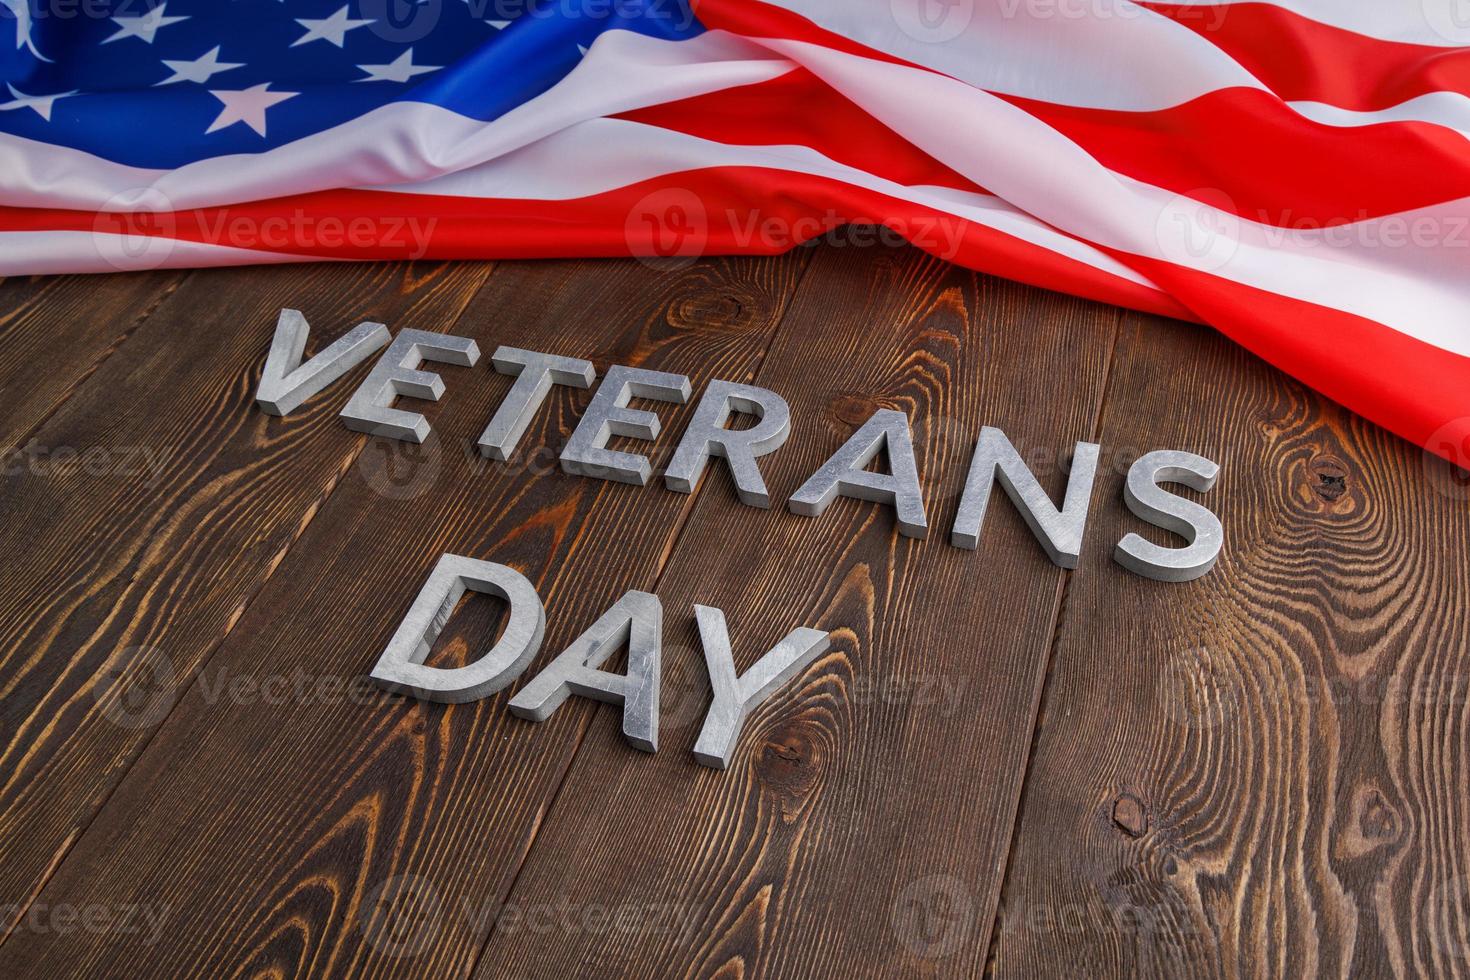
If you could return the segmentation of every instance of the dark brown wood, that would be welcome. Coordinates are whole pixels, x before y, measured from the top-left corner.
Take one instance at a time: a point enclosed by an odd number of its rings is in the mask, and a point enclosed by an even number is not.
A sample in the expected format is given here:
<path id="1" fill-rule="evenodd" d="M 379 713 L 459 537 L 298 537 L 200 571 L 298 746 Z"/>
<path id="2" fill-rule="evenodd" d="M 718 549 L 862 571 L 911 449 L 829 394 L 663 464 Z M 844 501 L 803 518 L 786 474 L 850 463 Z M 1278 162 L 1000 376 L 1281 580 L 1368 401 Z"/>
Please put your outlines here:
<path id="1" fill-rule="evenodd" d="M 0 384 L 5 410 L 0 416 L 0 453 L 7 453 L 7 462 L 25 462 L 8 458 L 10 453 L 135 329 L 172 293 L 188 274 L 176 270 L 123 275 L 12 278 L 0 281 Z M 30 457 L 52 447 L 31 447 Z"/>
<path id="2" fill-rule="evenodd" d="M 562 474 L 553 459 L 588 396 L 558 389 L 525 439 L 529 447 L 555 447 L 506 466 L 466 452 L 510 382 L 485 368 L 469 385 L 450 379 L 427 453 L 399 456 L 390 442 L 368 448 L 306 530 L 38 900 L 45 907 L 81 902 L 166 909 L 168 930 L 152 945 L 145 936 L 83 935 L 63 941 L 18 929 L 0 949 L 0 976 L 43 958 L 57 975 L 116 975 L 145 960 L 156 975 L 279 975 L 410 970 L 427 976 L 466 975 L 482 946 L 490 924 L 594 710 L 582 701 L 540 727 L 515 719 L 503 707 L 508 694 L 452 708 L 384 695 L 287 696 L 283 702 L 239 691 L 236 683 L 300 677 L 348 686 L 371 666 L 437 557 L 444 550 L 508 562 L 537 582 L 548 609 L 547 658 L 627 588 L 653 583 L 693 502 L 656 486 L 637 488 Z M 704 261 L 675 272 L 630 263 L 541 263 L 502 267 L 455 327 L 489 352 L 498 342 L 589 357 L 604 371 L 611 362 L 738 379 L 755 373 L 809 252 L 777 258 Z M 446 914 L 431 944 L 407 958 L 372 916 L 386 884 L 426 881 Z M 440 656 L 454 660 L 490 641 L 489 630 L 460 627 L 441 644 Z M 268 435 L 280 424 L 237 405 L 229 413 Z M 665 408 L 669 446 L 689 411 Z"/>
<path id="3" fill-rule="evenodd" d="M 764 466 L 779 504 L 879 406 L 902 410 L 913 420 L 932 532 L 923 543 L 898 537 L 890 508 L 841 499 L 818 520 L 740 506 L 720 466 L 705 480 L 697 511 L 658 587 L 670 635 L 664 665 L 669 703 L 657 759 L 631 754 L 621 740 L 618 708 L 603 708 L 547 818 L 478 969 L 478 977 L 815 977 L 894 976 L 925 972 L 940 957 L 951 975 L 975 975 L 981 968 L 1050 644 L 1061 578 L 1008 503 L 996 503 L 979 551 L 954 549 L 946 540 L 979 426 L 1000 424 L 1025 448 L 1069 446 L 1093 433 L 1116 326 L 1116 310 L 978 275 L 906 249 L 821 253 L 758 379 L 789 399 L 796 428 L 791 441 Z M 695 765 L 690 754 L 708 699 L 706 674 L 691 611 L 695 602 L 724 608 L 741 670 L 797 625 L 833 631 L 833 651 L 749 720 L 730 770 L 720 773 Z M 1044 481 L 1057 494 L 1065 478 L 1053 471 Z"/>
<path id="4" fill-rule="evenodd" d="M 1128 318 L 1105 411 L 1105 457 L 1131 449 L 1101 476 L 1091 544 L 1071 581 L 998 925 L 994 969 L 996 977 L 1445 976 L 1470 973 L 1470 890 L 1463 875 L 1470 846 L 1470 794 L 1464 756 L 1470 639 L 1470 503 L 1449 468 L 1303 388 L 1212 333 L 1182 324 L 1137 316 Z M 1222 463 L 1220 484 L 1202 497 L 1226 525 L 1226 551 L 1214 573 L 1188 585 L 1161 585 L 1118 573 L 1107 554 L 1112 541 L 1144 526 L 1115 505 L 1128 457 L 1157 446 L 1196 450 Z"/>
<path id="5" fill-rule="evenodd" d="M 1470 483 L 1296 384 L 1203 328 L 1130 315 L 1103 308 L 964 272 L 911 252 L 820 248 L 774 259 L 708 260 L 680 270 L 617 262 L 346 266 L 0 281 L 1 441 L 107 452 L 7 468 L 0 482 L 0 912 L 0 976 L 910 976 L 1470 976 L 1470 779 L 1464 761 L 1470 697 Z M 486 356 L 497 342 L 690 373 L 767 384 L 793 404 L 792 441 L 763 464 L 778 510 L 742 508 L 718 462 L 694 497 L 562 475 L 554 459 L 588 397 L 557 389 L 511 465 L 479 460 L 471 444 L 510 382 L 487 368 L 443 368 L 447 397 L 426 410 L 436 433 L 422 450 L 349 433 L 335 417 L 362 369 L 285 421 L 250 406 L 278 307 L 303 306 L 318 345 L 362 319 L 476 336 Z M 501 696 L 451 709 L 381 694 L 360 682 L 442 550 L 510 562 L 538 582 L 550 630 L 528 678 L 629 587 L 658 591 L 666 612 L 664 728 L 656 757 L 623 745 L 616 710 L 575 698 L 543 725 L 514 719 Z M 1104 444 L 1081 570 L 1056 572 L 1001 495 L 976 553 L 944 544 L 976 428 L 1004 426 L 1056 495 L 1065 481 L 1055 453 L 1084 437 Z M 1227 525 L 1227 551 L 1217 572 L 1185 586 L 1147 583 L 1111 563 L 1112 544 L 1128 529 L 1167 541 L 1124 510 L 1122 474 L 1139 451 L 1165 447 L 1200 451 L 1224 466 L 1206 500 Z M 835 651 L 750 720 L 728 773 L 698 768 L 688 755 L 709 698 L 690 605 L 723 606 L 742 667 L 796 624 L 836 628 Z M 798 483 L 880 404 L 911 412 L 926 483 L 932 540 L 899 539 L 885 507 L 843 500 L 816 521 L 780 509 Z M 432 656 L 447 663 L 477 655 L 497 632 L 500 609 L 482 598 L 458 611 Z M 691 409 L 655 405 L 666 422 L 655 460 L 670 452 Z"/>
<path id="6" fill-rule="evenodd" d="M 66 401 L 35 435 L 48 454 L 6 471 L 0 493 L 0 553 L 7 557 L 0 599 L 0 901 L 5 929 L 36 894 L 128 769 L 184 686 L 236 623 L 243 610 L 361 449 L 363 438 L 345 433 L 335 416 L 347 392 L 324 397 L 286 420 L 272 420 L 253 409 L 252 396 L 281 306 L 302 306 L 315 326 L 318 345 L 366 318 L 436 330 L 447 327 L 489 272 L 483 265 L 401 267 L 385 265 L 197 272 Z M 48 331 L 55 317 L 45 289 L 34 299 L 43 311 L 13 330 Z M 98 281 L 99 315 L 115 308 L 116 279 Z M 45 338 L 30 338 L 16 346 L 33 348 Z M 58 296 L 72 295 L 64 280 Z"/>

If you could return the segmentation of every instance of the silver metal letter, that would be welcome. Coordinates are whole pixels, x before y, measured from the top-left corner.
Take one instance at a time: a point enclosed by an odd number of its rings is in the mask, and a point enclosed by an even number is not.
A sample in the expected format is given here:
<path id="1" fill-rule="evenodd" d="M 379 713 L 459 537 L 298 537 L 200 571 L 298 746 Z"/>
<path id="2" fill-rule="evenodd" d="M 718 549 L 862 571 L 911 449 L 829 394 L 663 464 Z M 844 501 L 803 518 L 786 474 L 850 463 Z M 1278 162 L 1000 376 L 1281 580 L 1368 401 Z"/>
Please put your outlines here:
<path id="1" fill-rule="evenodd" d="M 1062 508 L 1058 510 L 1001 429 L 987 426 L 981 430 L 951 535 L 951 543 L 959 548 L 976 549 L 993 484 L 997 478 L 1052 562 L 1064 568 L 1075 569 L 1078 564 L 1101 447 L 1089 442 L 1077 442 Z"/>
<path id="2" fill-rule="evenodd" d="M 928 529 L 907 416 L 895 410 L 880 409 L 835 453 L 809 479 L 791 498 L 788 505 L 791 512 L 806 516 L 820 516 L 838 495 L 890 504 L 895 506 L 899 532 L 905 536 L 922 539 L 927 536 Z M 886 447 L 892 474 L 873 473 L 864 469 Z"/>
<path id="3" fill-rule="evenodd" d="M 497 372 L 518 377 L 477 442 L 480 452 L 491 459 L 506 460 L 528 427 L 534 414 L 542 404 L 553 383 L 585 389 L 590 387 L 596 376 L 594 366 L 586 360 L 550 355 L 500 345 L 491 356 L 492 365 Z"/>
<path id="4" fill-rule="evenodd" d="M 472 367 L 479 359 L 479 350 L 474 340 L 407 328 L 399 332 L 340 415 L 349 429 L 419 443 L 423 442 L 431 429 L 427 420 L 422 414 L 392 408 L 393 402 L 399 394 L 437 401 L 444 391 L 442 379 L 436 373 L 417 370 L 424 359 Z"/>
<path id="5" fill-rule="evenodd" d="M 545 721 L 573 694 L 623 706 L 623 732 L 630 745 L 651 753 L 657 750 L 661 656 L 662 606 L 656 595 L 630 590 L 522 689 L 507 705 L 513 714 L 534 721 Z M 628 650 L 628 669 L 625 676 L 597 669 L 625 643 Z"/>
<path id="6" fill-rule="evenodd" d="M 688 378 L 681 375 L 615 365 L 610 368 L 561 454 L 561 465 L 565 472 L 645 486 L 651 473 L 650 463 L 644 456 L 605 449 L 606 443 L 613 434 L 650 440 L 656 439 L 661 429 L 660 420 L 653 412 L 627 408 L 633 396 L 682 404 L 689 398 L 691 388 Z"/>
<path id="7" fill-rule="evenodd" d="M 282 416 L 291 412 L 389 343 L 392 337 L 384 323 L 362 322 L 303 364 L 302 360 L 309 333 L 308 322 L 299 310 L 282 309 L 257 391 L 256 403 L 267 414 Z"/>
<path id="8" fill-rule="evenodd" d="M 711 455 L 727 458 L 740 501 L 753 507 L 770 508 L 770 499 L 755 458 L 773 452 L 784 444 L 790 433 L 789 407 L 779 395 L 762 388 L 716 380 L 709 384 L 665 474 L 666 487 L 677 492 L 690 493 L 698 482 Z M 724 427 L 734 411 L 757 415 L 759 424 L 744 430 L 729 430 Z"/>
<path id="9" fill-rule="evenodd" d="M 435 702 L 460 703 L 481 699 L 508 686 L 520 674 L 539 649 L 544 632 L 545 618 L 542 603 L 533 585 L 523 575 L 504 565 L 446 553 L 441 557 L 369 676 L 388 689 Z M 509 603 L 505 628 L 497 644 L 476 661 L 457 668 L 437 668 L 424 665 L 433 643 L 467 590 L 500 596 Z"/>
<path id="10" fill-rule="evenodd" d="M 1150 523 L 1178 534 L 1190 543 L 1186 548 L 1164 548 L 1132 533 L 1124 537 L 1115 548 L 1114 559 L 1135 574 L 1160 581 L 1185 582 L 1201 577 L 1213 567 L 1223 547 L 1223 528 L 1218 518 L 1206 508 L 1192 501 L 1170 494 L 1158 485 L 1162 482 L 1181 484 L 1202 492 L 1213 488 L 1219 473 L 1218 464 L 1197 455 L 1180 451 L 1154 451 L 1138 459 L 1129 470 L 1124 490 L 1125 502 L 1132 513 Z"/>
<path id="11" fill-rule="evenodd" d="M 805 627 L 793 630 L 744 674 L 737 678 L 724 613 L 717 608 L 695 605 L 695 612 L 713 692 L 713 700 L 693 750 L 696 760 L 703 765 L 721 769 L 727 768 L 747 716 L 781 686 L 801 672 L 830 648 L 830 634 Z"/>

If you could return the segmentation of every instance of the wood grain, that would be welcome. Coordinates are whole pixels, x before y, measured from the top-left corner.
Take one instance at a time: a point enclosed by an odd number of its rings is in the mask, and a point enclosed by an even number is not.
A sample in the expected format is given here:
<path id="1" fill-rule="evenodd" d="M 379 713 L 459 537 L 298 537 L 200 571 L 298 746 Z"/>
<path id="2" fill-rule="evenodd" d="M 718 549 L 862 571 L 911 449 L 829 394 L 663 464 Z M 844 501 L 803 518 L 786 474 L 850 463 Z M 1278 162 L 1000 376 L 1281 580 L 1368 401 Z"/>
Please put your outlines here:
<path id="1" fill-rule="evenodd" d="M 478 977 L 826 977 L 977 974 L 981 968 L 1050 643 L 1060 577 L 1007 502 L 995 506 L 979 551 L 956 550 L 946 539 L 980 425 L 1001 424 L 1026 448 L 1066 446 L 1092 433 L 1117 322 L 1112 309 L 973 274 L 910 250 L 820 253 L 758 381 L 790 400 L 795 431 L 787 447 L 762 462 L 778 505 L 878 407 L 900 409 L 913 421 L 932 532 L 923 543 L 898 536 L 890 508 L 841 499 L 817 520 L 740 506 L 721 466 L 706 477 L 695 515 L 657 589 L 665 608 L 665 715 L 660 753 L 650 760 L 622 744 L 619 709 L 603 706 L 496 925 Z M 833 631 L 833 651 L 748 720 L 731 768 L 722 774 L 695 765 L 690 753 L 708 702 L 708 684 L 691 613 L 694 602 L 726 609 L 740 670 L 797 625 Z M 1057 494 L 1063 478 L 1053 471 L 1044 481 Z"/>
<path id="2" fill-rule="evenodd" d="M 5 474 L 0 495 L 0 553 L 9 556 L 0 606 L 0 894 L 8 929 L 101 806 L 172 706 L 174 691 L 195 675 L 361 448 L 362 438 L 347 435 L 334 417 L 347 393 L 320 400 L 286 420 L 270 421 L 252 408 L 252 397 L 281 306 L 304 305 L 320 345 L 365 318 L 438 330 L 448 325 L 488 274 L 486 266 L 383 267 L 259 269 L 197 272 L 58 409 L 35 436 L 49 454 Z M 50 312 L 13 329 L 49 330 Z"/>
<path id="3" fill-rule="evenodd" d="M 1400 976 L 1470 976 L 1470 636 L 1470 483 L 1201 328 L 1130 314 L 1119 312 L 971 274 L 910 252 L 821 248 L 774 259 L 708 260 L 680 270 L 620 262 L 311 267 L 0 281 L 1 441 L 59 448 L 0 476 L 0 914 L 0 976 L 165 976 Z M 791 401 L 796 433 L 763 464 L 777 510 L 743 508 L 718 463 L 693 497 L 563 475 L 554 462 L 588 395 L 556 390 L 511 465 L 480 460 L 471 444 L 510 382 L 482 366 L 439 369 L 448 387 L 423 450 L 349 433 L 336 418 L 351 379 L 281 421 L 250 407 L 277 308 L 303 306 L 321 343 L 366 317 L 561 353 L 680 371 L 763 383 Z M 665 606 L 663 741 L 656 757 L 626 747 L 615 709 L 575 698 L 543 725 L 514 719 L 500 697 L 447 709 L 380 694 L 361 681 L 440 551 L 504 560 L 533 577 L 547 603 L 549 634 L 526 680 L 628 588 L 657 590 Z M 976 553 L 945 544 L 973 435 L 982 423 L 1005 427 L 1055 496 L 1064 482 L 1057 451 L 1090 437 L 1105 448 L 1080 570 L 1056 572 L 1002 496 Z M 1111 563 L 1112 543 L 1132 529 L 1166 543 L 1121 506 L 1122 474 L 1140 451 L 1167 446 L 1212 455 L 1224 475 L 1204 500 L 1226 521 L 1227 553 L 1211 576 L 1185 586 L 1147 583 Z M 688 754 L 709 698 L 690 605 L 724 607 L 741 667 L 796 624 L 835 628 L 835 650 L 750 720 L 729 772 L 705 771 Z M 814 521 L 780 509 L 799 482 L 878 405 L 913 413 L 932 539 L 899 539 L 886 508 L 845 500 Z M 442 664 L 474 657 L 498 632 L 501 609 L 480 599 L 456 612 L 432 657 Z M 654 461 L 666 460 L 691 409 L 655 405 L 665 423 Z"/>
<path id="4" fill-rule="evenodd" d="M 5 395 L 5 412 L 0 415 L 0 453 L 10 454 L 118 345 L 172 293 L 188 274 L 174 270 L 121 275 L 9 278 L 0 281 L 0 389 Z"/>
<path id="5" fill-rule="evenodd" d="M 511 563 L 536 581 L 548 608 L 548 657 L 626 588 L 653 582 L 692 503 L 689 497 L 562 474 L 553 461 L 588 395 L 558 388 L 524 440 L 533 452 L 509 466 L 466 453 L 510 383 L 487 368 L 449 379 L 426 453 L 405 455 L 388 443 L 367 451 L 313 521 L 37 902 L 144 906 L 167 910 L 167 927 L 154 944 L 142 936 L 88 935 L 62 942 L 33 930 L 17 930 L 0 950 L 0 976 L 43 958 L 56 975 L 116 975 L 145 957 L 154 973 L 175 976 L 288 976 L 310 973 L 466 975 L 489 926 L 593 711 L 588 703 L 573 705 L 542 727 L 515 720 L 503 707 L 508 694 L 451 708 L 350 687 L 372 664 L 440 552 L 451 551 Z M 631 263 L 536 263 L 501 268 L 456 327 L 488 352 L 501 343 L 591 358 L 603 372 L 611 362 L 739 379 L 755 372 L 809 252 L 772 259 L 711 260 L 672 272 Z M 437 917 L 431 943 L 383 918 L 399 887 L 426 883 Z M 471 614 L 452 626 L 438 656 L 452 661 L 482 651 L 492 632 L 463 625 L 484 620 Z M 266 699 L 239 688 L 297 677 L 339 685 L 337 694 Z M 231 405 L 240 423 L 272 432 L 277 422 Z M 688 411 L 664 408 L 668 446 Z"/>
<path id="6" fill-rule="evenodd" d="M 1129 456 L 1154 447 L 1182 448 L 1213 456 L 1223 467 L 1218 486 L 1202 497 L 1226 525 L 1226 551 L 1213 574 L 1188 585 L 1162 585 L 1120 573 L 1107 556 L 1112 541 L 1141 524 L 1115 507 L 1095 509 L 1090 545 L 1069 589 L 996 936 L 995 976 L 1465 976 L 1470 945 L 1466 854 L 1470 852 L 1470 781 L 1465 764 L 1470 627 L 1467 495 L 1445 466 L 1299 386 L 1211 333 L 1170 321 L 1129 317 L 1106 407 L 1104 454 L 1132 448 L 1101 480 L 1100 494 L 1116 499 Z"/>

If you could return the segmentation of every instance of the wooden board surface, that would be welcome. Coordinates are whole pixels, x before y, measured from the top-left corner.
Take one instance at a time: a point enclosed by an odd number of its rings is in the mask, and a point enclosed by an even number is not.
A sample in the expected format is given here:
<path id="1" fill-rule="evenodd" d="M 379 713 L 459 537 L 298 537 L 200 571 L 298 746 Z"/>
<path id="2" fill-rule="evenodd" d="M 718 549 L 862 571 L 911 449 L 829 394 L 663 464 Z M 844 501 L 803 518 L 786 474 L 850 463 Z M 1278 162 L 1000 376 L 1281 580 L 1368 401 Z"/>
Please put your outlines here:
<path id="1" fill-rule="evenodd" d="M 1447 467 L 1341 410 L 1207 331 L 975 275 L 906 249 L 826 247 L 663 269 L 629 261 L 267 268 L 0 282 L 0 379 L 7 401 L 0 529 L 5 588 L 0 594 L 0 976 L 277 976 L 642 977 L 1451 975 L 1470 972 L 1470 830 L 1467 488 Z M 562 474 L 555 461 L 589 394 L 557 388 L 508 464 L 480 459 L 472 444 L 510 382 L 489 369 L 440 366 L 447 394 L 424 409 L 436 431 L 419 449 L 350 432 L 335 418 L 364 367 L 284 420 L 257 413 L 251 399 L 280 307 L 305 311 L 316 349 L 363 318 L 473 337 L 487 354 L 498 343 L 688 374 L 696 391 L 715 377 L 768 386 L 792 404 L 793 437 L 762 464 L 776 508 L 742 507 L 721 464 L 691 496 Z M 502 694 L 465 706 L 430 705 L 376 691 L 361 680 L 441 551 L 510 563 L 535 581 L 548 610 L 547 637 L 527 679 L 630 587 L 657 592 L 665 605 L 664 722 L 654 757 L 623 743 L 618 709 L 575 697 L 543 724 L 513 718 Z M 1052 567 L 1008 501 L 998 496 L 977 552 L 946 543 L 974 436 L 985 423 L 1005 428 L 1055 497 L 1076 440 L 1102 442 L 1102 462 L 1080 569 Z M 1205 499 L 1228 531 L 1220 568 L 1190 585 L 1153 584 L 1111 563 L 1112 542 L 1141 526 L 1120 501 L 1127 465 L 1151 448 L 1191 449 L 1220 461 L 1223 478 Z M 691 606 L 725 608 L 739 667 L 798 624 L 833 630 L 833 650 L 749 719 L 729 771 L 699 768 L 689 754 L 709 696 Z M 816 520 L 789 514 L 783 501 L 878 406 L 911 416 L 932 533 L 925 542 L 899 537 L 886 507 L 843 499 Z M 493 642 L 501 610 L 482 599 L 456 612 L 432 657 L 456 663 Z M 665 462 L 693 408 L 658 405 L 665 429 L 650 454 Z"/>

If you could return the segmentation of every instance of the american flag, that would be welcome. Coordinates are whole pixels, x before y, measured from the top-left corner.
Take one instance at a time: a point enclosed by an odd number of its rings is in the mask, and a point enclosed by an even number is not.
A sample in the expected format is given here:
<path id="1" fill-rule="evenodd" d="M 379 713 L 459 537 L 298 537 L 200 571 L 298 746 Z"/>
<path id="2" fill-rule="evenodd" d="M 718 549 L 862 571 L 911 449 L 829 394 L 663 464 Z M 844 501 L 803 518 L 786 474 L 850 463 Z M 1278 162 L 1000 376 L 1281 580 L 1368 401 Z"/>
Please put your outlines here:
<path id="1" fill-rule="evenodd" d="M 1124 306 L 1204 322 L 1348 407 L 1462 465 L 1470 464 L 1470 4 L 1462 0 L 1175 0 L 467 0 L 0 0 L 0 246 L 0 275 L 340 259 L 776 253 L 847 222 L 882 224 L 922 248 L 976 269 Z"/>

